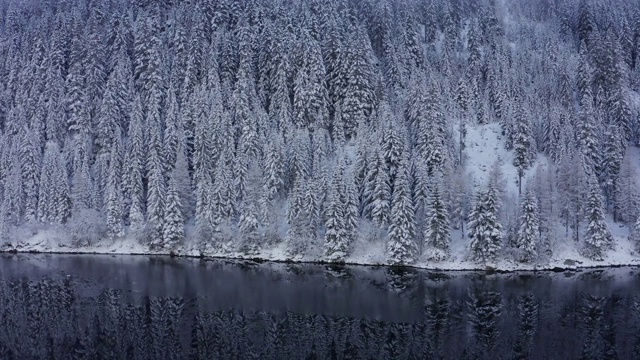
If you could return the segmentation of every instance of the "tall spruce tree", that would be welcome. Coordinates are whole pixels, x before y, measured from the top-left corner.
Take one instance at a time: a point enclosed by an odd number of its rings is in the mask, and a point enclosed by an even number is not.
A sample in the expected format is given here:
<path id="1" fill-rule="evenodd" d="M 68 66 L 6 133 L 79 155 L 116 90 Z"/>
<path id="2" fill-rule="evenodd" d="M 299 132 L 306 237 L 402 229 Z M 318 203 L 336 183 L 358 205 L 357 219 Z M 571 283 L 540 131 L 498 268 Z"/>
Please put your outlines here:
<path id="1" fill-rule="evenodd" d="M 538 250 L 537 248 L 539 232 L 539 212 L 537 202 L 531 187 L 529 187 L 526 192 L 521 204 L 519 227 L 516 242 L 517 257 L 519 261 L 527 263 L 534 261 L 538 255 Z"/>
<path id="2" fill-rule="evenodd" d="M 409 182 L 406 165 L 406 159 L 400 163 L 395 180 L 391 206 L 391 217 L 387 242 L 387 250 L 389 262 L 393 264 L 409 264 L 416 260 L 417 253 L 417 247 L 415 241 L 415 228 L 414 209 L 410 193 Z"/>
<path id="3" fill-rule="evenodd" d="M 474 261 L 487 262 L 491 262 L 496 261 L 502 246 L 502 226 L 498 219 L 499 201 L 498 190 L 495 185 L 490 182 L 485 189 L 478 191 L 474 204 L 469 214 L 468 236 L 471 240 L 469 247 L 471 253 L 471 257 Z"/>
<path id="4" fill-rule="evenodd" d="M 589 180 L 589 192 L 586 199 L 585 210 L 585 219 L 587 223 L 587 228 L 584 240 L 583 251 L 586 256 L 591 259 L 600 261 L 604 258 L 607 249 L 613 248 L 613 239 L 611 233 L 605 220 L 603 208 L 603 201 L 600 188 L 598 183 L 594 176 L 591 176 Z"/>
<path id="5" fill-rule="evenodd" d="M 427 211 L 427 216 L 425 228 L 425 253 L 428 259 L 435 261 L 442 261 L 447 259 L 450 255 L 450 246 L 451 240 L 450 233 L 449 216 L 447 208 L 440 190 L 442 186 L 442 178 L 437 178 L 432 185 L 429 204 Z"/>

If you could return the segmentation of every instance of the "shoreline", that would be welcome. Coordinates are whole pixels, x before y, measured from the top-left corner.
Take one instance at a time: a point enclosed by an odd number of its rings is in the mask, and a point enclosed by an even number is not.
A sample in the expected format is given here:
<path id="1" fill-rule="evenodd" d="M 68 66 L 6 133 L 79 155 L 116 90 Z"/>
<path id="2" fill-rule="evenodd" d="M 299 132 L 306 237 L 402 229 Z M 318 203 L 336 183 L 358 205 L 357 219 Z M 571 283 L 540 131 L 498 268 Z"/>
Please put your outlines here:
<path id="1" fill-rule="evenodd" d="M 74 251 L 52 250 L 20 250 L 14 248 L 10 249 L 0 249 L 0 255 L 7 254 L 13 255 L 28 254 L 75 255 L 114 255 L 146 257 L 157 256 L 175 258 L 210 260 L 251 261 L 257 263 L 326 265 L 333 266 L 350 266 L 397 269 L 411 269 L 435 272 L 484 272 L 488 274 L 505 274 L 521 272 L 570 272 L 593 269 L 602 269 L 632 267 L 640 267 L 640 258 L 634 263 L 625 263 L 581 264 L 561 266 L 558 264 L 553 264 L 519 267 L 514 263 L 515 267 L 506 267 L 493 264 L 470 266 L 471 262 L 447 262 L 441 267 L 430 266 L 426 264 L 408 264 L 398 265 L 352 261 L 336 261 L 305 259 L 290 259 L 270 258 L 263 255 L 249 256 L 237 255 L 217 255 L 213 254 L 205 255 L 198 255 L 190 253 L 158 252 L 130 252 L 78 250 Z"/>

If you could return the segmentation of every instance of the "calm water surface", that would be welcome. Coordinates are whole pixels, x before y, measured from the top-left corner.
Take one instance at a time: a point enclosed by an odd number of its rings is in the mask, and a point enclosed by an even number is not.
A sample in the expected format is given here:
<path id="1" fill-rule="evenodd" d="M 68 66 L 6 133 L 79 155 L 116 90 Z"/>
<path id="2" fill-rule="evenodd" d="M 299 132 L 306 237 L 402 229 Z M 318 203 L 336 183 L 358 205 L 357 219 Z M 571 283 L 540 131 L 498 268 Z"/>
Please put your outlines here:
<path id="1" fill-rule="evenodd" d="M 487 275 L 473 272 L 441 273 L 413 270 L 401 271 L 385 268 L 333 267 L 310 265 L 260 264 L 241 262 L 123 256 L 0 255 L 0 359 L 640 359 L 640 268 L 626 268 L 559 273 L 528 273 Z"/>

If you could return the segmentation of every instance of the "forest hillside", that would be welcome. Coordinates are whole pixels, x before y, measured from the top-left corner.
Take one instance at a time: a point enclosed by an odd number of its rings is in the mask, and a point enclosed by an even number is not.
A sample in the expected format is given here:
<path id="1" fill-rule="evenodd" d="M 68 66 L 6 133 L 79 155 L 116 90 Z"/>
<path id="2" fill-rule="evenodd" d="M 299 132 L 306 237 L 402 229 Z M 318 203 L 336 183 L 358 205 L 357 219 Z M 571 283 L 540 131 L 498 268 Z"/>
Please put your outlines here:
<path id="1" fill-rule="evenodd" d="M 0 2 L 0 248 L 4 250 L 142 252 L 414 265 L 440 268 L 471 267 L 487 264 L 525 268 L 561 263 L 634 263 L 640 242 L 639 151 L 640 7 L 635 0 L 419 0 L 9 0 Z"/>

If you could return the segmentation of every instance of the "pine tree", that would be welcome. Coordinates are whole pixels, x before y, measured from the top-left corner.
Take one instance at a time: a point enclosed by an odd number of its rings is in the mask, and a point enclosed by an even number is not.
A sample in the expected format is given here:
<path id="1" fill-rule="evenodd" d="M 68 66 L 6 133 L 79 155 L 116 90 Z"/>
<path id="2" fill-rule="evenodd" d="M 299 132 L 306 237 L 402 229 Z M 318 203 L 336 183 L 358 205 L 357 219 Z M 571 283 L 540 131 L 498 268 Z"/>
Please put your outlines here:
<path id="1" fill-rule="evenodd" d="M 162 222 L 162 243 L 158 246 L 167 249 L 174 249 L 184 241 L 184 219 L 182 214 L 179 191 L 175 172 L 173 172 L 170 177 L 167 189 L 166 200 L 164 203 L 163 217 Z"/>
<path id="2" fill-rule="evenodd" d="M 415 260 L 417 253 L 417 249 L 414 238 L 415 235 L 414 210 L 410 194 L 409 184 L 406 166 L 406 161 L 403 160 L 398 169 L 397 175 L 395 179 L 391 209 L 391 218 L 387 243 L 388 260 L 393 264 L 410 264 Z"/>
<path id="3" fill-rule="evenodd" d="M 343 260 L 347 254 L 348 246 L 348 239 L 346 239 L 344 230 L 345 226 L 344 208 L 340 198 L 340 191 L 341 183 L 340 170 L 336 169 L 333 176 L 327 201 L 329 201 L 325 209 L 325 215 L 326 219 L 325 228 L 325 256 L 331 260 Z"/>
<path id="4" fill-rule="evenodd" d="M 118 238 L 124 236 L 122 201 L 120 175 L 119 163 L 118 164 L 116 151 L 112 151 L 110 159 L 109 175 L 108 177 L 106 193 L 107 193 L 106 207 L 107 217 L 107 232 L 110 239 Z"/>
<path id="5" fill-rule="evenodd" d="M 35 142 L 34 134 L 29 131 L 24 131 L 21 139 L 20 154 L 20 158 L 22 181 L 24 185 L 25 207 L 25 220 L 32 221 L 36 219 L 37 212 L 38 198 L 39 177 L 41 162 L 40 164 L 41 157 L 40 148 Z"/>
<path id="6" fill-rule="evenodd" d="M 442 179 L 436 179 L 432 187 L 429 206 L 427 213 L 427 221 L 425 229 L 425 252 L 429 260 L 436 261 L 445 261 L 450 255 L 450 241 L 451 243 L 450 233 L 449 216 L 447 208 L 444 202 L 440 191 Z"/>
<path id="7" fill-rule="evenodd" d="M 518 101 L 512 131 L 514 154 L 513 164 L 516 168 L 518 172 L 518 177 L 519 195 L 522 191 L 522 178 L 526 169 L 528 169 L 533 159 L 532 148 L 534 147 L 531 129 L 528 118 L 525 113 L 522 103 Z"/>
<path id="8" fill-rule="evenodd" d="M 618 221 L 622 221 L 632 228 L 634 221 L 640 214 L 640 195 L 638 192 L 638 186 L 632 163 L 632 157 L 630 147 L 625 152 L 622 161 L 618 180 L 616 184 L 614 206 L 614 212 Z"/>
<path id="9" fill-rule="evenodd" d="M 57 194 L 56 191 L 62 180 L 63 170 L 62 165 L 59 161 L 60 155 L 60 150 L 58 144 L 54 142 L 48 142 L 46 145 L 40 177 L 40 183 L 38 201 L 38 219 L 44 223 L 55 223 L 58 219 L 58 206 L 64 206 L 58 202 L 64 194 Z"/>
<path id="10" fill-rule="evenodd" d="M 136 96 L 131 106 L 132 111 L 129 125 L 127 146 L 125 154 L 125 160 L 123 169 L 122 188 L 124 203 L 123 210 L 127 217 L 133 231 L 142 229 L 145 219 L 144 205 L 145 201 L 143 178 L 145 171 L 145 143 L 142 105 L 140 97 Z"/>
<path id="11" fill-rule="evenodd" d="M 243 246 L 245 251 L 249 253 L 257 253 L 260 246 L 260 240 L 259 225 L 260 227 L 259 216 L 258 191 L 260 187 L 263 173 L 257 162 L 253 161 L 248 165 L 248 174 L 247 178 L 248 186 L 247 192 L 240 205 L 238 222 L 243 239 Z"/>
<path id="12" fill-rule="evenodd" d="M 467 217 L 469 210 L 469 193 L 468 186 L 466 182 L 464 165 L 457 168 L 450 176 L 454 178 L 449 180 L 452 185 L 450 203 L 450 209 L 449 211 L 451 218 L 450 222 L 454 230 L 461 229 L 462 237 L 465 238 L 465 225 L 467 221 Z"/>
<path id="13" fill-rule="evenodd" d="M 471 240 L 470 245 L 471 256 L 473 260 L 484 262 L 495 261 L 501 248 L 502 236 L 502 227 L 497 218 L 499 207 L 498 189 L 491 182 L 486 189 L 477 193 L 475 202 L 469 214 L 468 235 Z"/>
<path id="14" fill-rule="evenodd" d="M 159 130 L 152 131 L 147 167 L 148 188 L 147 195 L 147 224 L 150 230 L 151 242 L 152 247 L 160 247 L 162 243 L 164 226 L 163 221 L 165 217 L 163 213 L 167 206 L 165 203 L 166 188 L 164 170 L 164 163 L 160 154 L 160 149 Z"/>
<path id="15" fill-rule="evenodd" d="M 341 192 L 341 200 L 343 208 L 344 220 L 344 237 L 349 241 L 349 246 L 355 241 L 357 234 L 358 208 L 359 207 L 357 194 L 352 174 L 347 171 L 343 172 Z"/>
<path id="16" fill-rule="evenodd" d="M 320 47 L 316 40 L 311 37 L 309 33 L 305 30 L 302 35 L 299 44 L 302 51 L 301 64 L 297 71 L 294 83 L 294 98 L 293 102 L 294 122 L 298 127 L 306 127 L 310 129 L 314 126 L 322 127 L 326 126 L 327 112 L 327 104 L 328 98 L 327 89 L 325 84 L 326 70 L 322 61 L 322 56 Z"/>
<path id="17" fill-rule="evenodd" d="M 518 260 L 526 263 L 534 261 L 537 258 L 538 252 L 537 246 L 539 233 L 539 215 L 538 206 L 532 189 L 530 187 L 526 192 L 521 204 L 520 221 L 516 243 L 516 249 L 518 253 Z"/>
<path id="18" fill-rule="evenodd" d="M 621 164 L 623 159 L 625 147 L 625 141 L 622 137 L 621 129 L 616 125 L 608 125 L 603 136 L 602 162 L 602 173 L 599 179 L 603 182 L 604 188 L 604 192 L 607 208 L 614 202 L 617 183 L 619 180 Z M 619 221 L 619 216 L 614 205 L 613 213 L 614 221 Z"/>
<path id="19" fill-rule="evenodd" d="M 380 226 L 385 226 L 388 222 L 390 218 L 391 189 L 388 175 L 385 169 L 385 163 L 383 158 L 379 151 L 377 151 L 376 162 L 371 168 L 374 173 L 369 176 L 373 177 L 367 187 L 367 193 L 372 198 L 367 200 L 368 204 L 366 205 L 365 214 L 367 214 Z"/>
<path id="20" fill-rule="evenodd" d="M 596 127 L 595 115 L 592 103 L 592 94 L 590 89 L 588 86 L 580 101 L 580 112 L 577 121 L 577 131 L 578 145 L 589 168 L 589 171 L 594 171 L 596 175 L 600 175 L 601 171 L 600 163 L 601 165 L 598 134 Z"/>
<path id="21" fill-rule="evenodd" d="M 587 222 L 587 230 L 585 236 L 583 249 L 585 256 L 593 260 L 602 261 L 604 257 L 606 250 L 613 247 L 613 239 L 605 220 L 603 208 L 601 191 L 598 182 L 592 175 L 589 180 L 589 192 L 586 199 L 585 210 L 585 219 Z"/>

